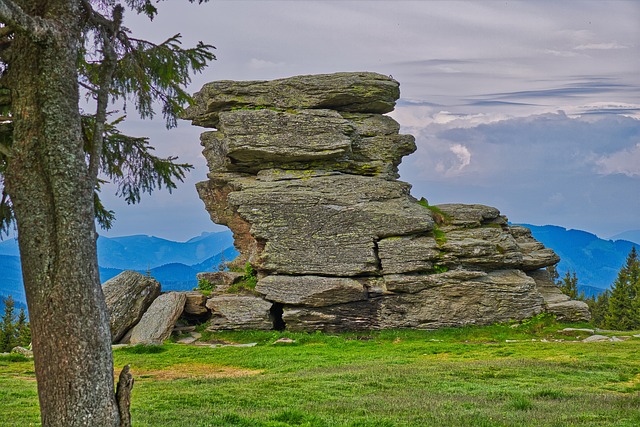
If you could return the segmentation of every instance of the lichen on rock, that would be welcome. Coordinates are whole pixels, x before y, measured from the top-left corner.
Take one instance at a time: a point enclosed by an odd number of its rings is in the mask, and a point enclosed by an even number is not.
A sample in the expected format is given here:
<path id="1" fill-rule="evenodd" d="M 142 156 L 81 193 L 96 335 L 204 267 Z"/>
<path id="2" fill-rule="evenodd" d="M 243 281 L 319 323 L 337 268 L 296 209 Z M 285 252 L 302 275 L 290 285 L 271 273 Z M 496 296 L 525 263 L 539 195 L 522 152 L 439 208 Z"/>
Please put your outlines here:
<path id="1" fill-rule="evenodd" d="M 413 136 L 399 134 L 400 124 L 383 113 L 391 112 L 399 95 L 399 83 L 388 76 L 365 72 L 302 76 L 270 81 L 237 82 L 227 81 L 208 83 L 195 96 L 195 104 L 183 115 L 197 125 L 212 128 L 200 137 L 210 171 L 209 180 L 196 185 L 213 221 L 231 228 L 240 257 L 231 264 L 241 268 L 248 260 L 258 272 L 257 296 L 215 296 L 206 303 L 214 312 L 214 329 L 228 329 L 284 327 L 290 330 L 341 330 L 409 327 L 430 328 L 519 320 L 559 306 L 548 303 L 536 275 L 539 270 L 560 261 L 555 253 L 534 240 L 524 227 L 512 227 L 496 208 L 480 205 L 449 204 L 432 207 L 411 197 L 409 184 L 398 181 L 398 167 L 402 158 L 416 150 Z M 573 303 L 569 309 L 580 311 Z"/>

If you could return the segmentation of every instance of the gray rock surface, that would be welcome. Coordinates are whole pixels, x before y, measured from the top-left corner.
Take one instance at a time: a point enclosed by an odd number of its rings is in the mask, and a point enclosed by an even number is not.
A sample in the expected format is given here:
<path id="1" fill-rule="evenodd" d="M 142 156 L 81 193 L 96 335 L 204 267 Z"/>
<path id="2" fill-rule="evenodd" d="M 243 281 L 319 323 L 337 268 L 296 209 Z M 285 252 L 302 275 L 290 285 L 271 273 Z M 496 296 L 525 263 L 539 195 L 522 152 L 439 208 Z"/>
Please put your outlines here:
<path id="1" fill-rule="evenodd" d="M 185 302 L 184 309 L 183 313 L 188 315 L 195 316 L 201 316 L 207 314 L 208 310 L 206 306 L 207 297 L 200 292 L 196 291 L 192 291 L 190 292 L 184 292 L 185 298 Z"/>
<path id="2" fill-rule="evenodd" d="M 273 323 L 270 312 L 273 303 L 264 300 L 260 297 L 249 295 L 219 295 L 211 298 L 207 301 L 207 307 L 211 310 L 212 314 L 209 330 L 240 329 L 268 330 L 273 329 Z"/>
<path id="3" fill-rule="evenodd" d="M 587 304 L 582 301 L 572 300 L 566 295 L 561 292 L 559 287 L 554 284 L 547 270 L 535 270 L 537 271 L 526 273 L 534 279 L 538 290 L 543 297 L 545 302 L 546 311 L 556 316 L 558 320 L 569 322 L 574 322 L 587 321 L 591 320 L 591 314 Z"/>
<path id="4" fill-rule="evenodd" d="M 391 78 L 377 73 L 362 72 L 360 73 L 340 73 L 321 75 L 300 76 L 270 81 L 219 81 L 206 84 L 199 92 L 194 95 L 195 104 L 187 109 L 183 115 L 184 119 L 192 120 L 194 125 L 217 128 L 219 112 L 237 109 L 267 108 L 288 109 L 331 109 L 341 111 L 367 113 L 386 113 L 392 111 L 399 96 L 399 83 Z"/>
<path id="5" fill-rule="evenodd" d="M 123 272 L 102 284 L 102 288 L 110 315 L 110 323 L 112 342 L 115 343 L 119 342 L 130 329 L 140 320 L 144 313 L 160 293 L 161 287 L 159 283 L 154 279 L 143 275 L 134 271 L 129 270 Z"/>
<path id="6" fill-rule="evenodd" d="M 138 323 L 132 330 L 130 340 L 130 344 L 160 345 L 170 336 L 173 330 L 175 323 L 182 313 L 186 302 L 186 295 L 181 292 L 168 292 L 157 297 L 149 308 L 144 314 Z"/>
<path id="7" fill-rule="evenodd" d="M 359 282 L 350 278 L 340 277 L 294 276 L 270 275 L 259 281 L 256 290 L 267 300 L 290 305 L 314 307 L 321 307 L 367 299 L 367 293 L 363 285 Z"/>
<path id="8" fill-rule="evenodd" d="M 248 260 L 258 272 L 258 296 L 217 294 L 206 303 L 213 314 L 212 329 L 237 329 L 338 330 L 412 327 L 430 328 L 520 320 L 547 310 L 571 318 L 585 317 L 580 304 L 561 299 L 536 278 L 540 270 L 559 261 L 557 255 L 535 240 L 526 228 L 511 226 L 496 208 L 482 205 L 446 204 L 433 207 L 410 196 L 410 185 L 397 180 L 400 159 L 416 150 L 413 136 L 399 134 L 399 123 L 380 113 L 390 112 L 399 94 L 397 81 L 374 73 L 339 73 L 330 75 L 292 77 L 268 82 L 214 82 L 204 86 L 185 115 L 197 125 L 216 128 L 200 137 L 210 171 L 208 181 L 197 184 L 198 192 L 214 222 L 228 226 L 234 232 L 235 246 L 241 254 L 234 264 L 242 267 Z"/>

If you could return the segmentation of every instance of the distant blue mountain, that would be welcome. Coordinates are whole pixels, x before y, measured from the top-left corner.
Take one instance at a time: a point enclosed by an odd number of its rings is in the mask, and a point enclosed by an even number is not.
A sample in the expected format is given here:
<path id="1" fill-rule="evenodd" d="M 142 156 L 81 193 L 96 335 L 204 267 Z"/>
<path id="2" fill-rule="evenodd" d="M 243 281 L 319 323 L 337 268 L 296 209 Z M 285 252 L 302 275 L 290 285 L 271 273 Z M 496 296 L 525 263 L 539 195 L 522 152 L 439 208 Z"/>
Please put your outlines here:
<path id="1" fill-rule="evenodd" d="M 100 236 L 98 240 L 98 262 L 101 267 L 141 270 L 150 269 L 171 263 L 181 263 L 187 265 L 198 264 L 234 245 L 231 231 L 214 233 L 204 233 L 200 236 L 191 239 L 185 242 L 176 242 L 151 236 L 139 235 L 110 238 Z"/>
<path id="2" fill-rule="evenodd" d="M 214 233 L 204 233 L 185 242 L 175 242 L 151 236 L 138 235 L 113 238 L 98 237 L 98 258 L 101 282 L 108 280 L 125 270 L 136 270 L 143 274 L 148 273 L 162 284 L 162 290 L 188 290 L 197 286 L 196 273 L 204 271 L 217 271 L 220 262 L 233 260 L 238 254 L 233 245 L 233 237 L 230 231 Z M 17 240 L 11 239 L 0 242 L 0 297 L 12 295 L 16 302 L 26 303 L 24 292 Z"/>
<path id="3" fill-rule="evenodd" d="M 233 260 L 238 254 L 233 245 L 233 237 L 230 231 L 215 233 L 204 233 L 185 242 L 176 242 L 149 236 L 139 235 L 113 238 L 99 237 L 98 242 L 98 253 L 101 281 L 105 281 L 128 269 L 136 270 L 144 274 L 148 272 L 160 282 L 163 290 L 188 290 L 197 286 L 196 273 L 204 271 L 216 271 L 220 263 Z M 588 295 L 597 294 L 610 287 L 617 275 L 634 243 L 623 240 L 604 240 L 591 233 L 549 225 L 541 226 L 521 224 L 531 229 L 533 236 L 546 246 L 553 249 L 562 259 L 557 268 L 561 277 L 568 271 L 575 271 L 581 288 Z M 24 304 L 26 301 L 23 288 L 18 249 L 15 239 L 0 241 L 0 297 L 13 296 L 17 303 Z"/>
<path id="4" fill-rule="evenodd" d="M 615 235 L 610 238 L 612 240 L 624 240 L 632 242 L 637 244 L 640 245 L 640 230 L 630 230 Z"/>
<path id="5" fill-rule="evenodd" d="M 601 292 L 605 289 L 608 289 L 615 280 L 620 269 L 624 264 L 633 245 L 640 249 L 640 245 L 626 240 L 604 240 L 591 233 L 578 230 L 568 230 L 562 227 L 549 225 L 539 226 L 521 224 L 531 229 L 532 235 L 546 246 L 553 249 L 561 258 L 557 268 L 561 278 L 568 271 L 576 272 L 580 288 L 588 295 Z"/>

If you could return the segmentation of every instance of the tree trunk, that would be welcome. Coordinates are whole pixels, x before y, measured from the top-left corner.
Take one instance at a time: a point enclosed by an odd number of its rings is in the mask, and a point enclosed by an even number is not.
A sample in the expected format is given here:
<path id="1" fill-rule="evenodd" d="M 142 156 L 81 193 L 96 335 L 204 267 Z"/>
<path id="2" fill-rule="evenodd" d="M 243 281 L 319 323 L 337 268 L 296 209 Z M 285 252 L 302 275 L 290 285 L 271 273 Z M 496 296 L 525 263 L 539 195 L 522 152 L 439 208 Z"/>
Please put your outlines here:
<path id="1" fill-rule="evenodd" d="M 15 53 L 9 71 L 15 127 L 13 144 L 14 152 L 5 174 L 5 186 L 12 199 L 17 222 L 23 275 L 31 323 L 36 374 L 43 426 L 119 426 L 119 417 L 115 399 L 108 313 L 99 281 L 93 206 L 93 190 L 82 145 L 78 104 L 79 99 L 76 66 L 81 37 L 82 11 L 78 0 L 27 0 L 18 2 L 28 13 L 56 21 L 58 27 L 51 36 L 36 43 L 28 36 L 16 32 L 14 43 Z"/>

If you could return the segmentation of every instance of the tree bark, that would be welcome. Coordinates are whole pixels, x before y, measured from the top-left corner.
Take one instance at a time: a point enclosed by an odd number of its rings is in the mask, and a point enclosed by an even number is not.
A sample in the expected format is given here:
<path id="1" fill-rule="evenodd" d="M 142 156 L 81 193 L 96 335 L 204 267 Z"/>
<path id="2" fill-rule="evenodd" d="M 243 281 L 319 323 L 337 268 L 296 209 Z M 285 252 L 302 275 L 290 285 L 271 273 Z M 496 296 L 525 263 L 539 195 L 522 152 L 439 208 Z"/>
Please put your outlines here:
<path id="1" fill-rule="evenodd" d="M 55 29 L 47 38 L 32 37 L 25 31 L 16 32 L 8 76 L 12 93 L 14 128 L 12 157 L 5 173 L 5 187 L 12 200 L 18 229 L 22 268 L 32 331 L 35 367 L 43 426 L 119 426 L 119 416 L 115 399 L 108 313 L 99 281 L 93 206 L 93 189 L 82 144 L 76 64 L 81 43 L 82 9 L 79 0 L 21 0 L 16 2 L 27 14 L 38 17 Z"/>

